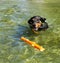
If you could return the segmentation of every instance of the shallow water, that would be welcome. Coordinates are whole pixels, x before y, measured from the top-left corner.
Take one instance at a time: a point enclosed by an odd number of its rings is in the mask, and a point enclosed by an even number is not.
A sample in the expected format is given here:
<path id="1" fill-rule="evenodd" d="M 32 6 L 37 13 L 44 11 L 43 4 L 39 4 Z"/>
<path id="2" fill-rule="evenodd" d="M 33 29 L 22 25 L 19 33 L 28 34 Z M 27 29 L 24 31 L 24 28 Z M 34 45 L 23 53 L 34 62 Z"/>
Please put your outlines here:
<path id="1" fill-rule="evenodd" d="M 60 0 L 0 0 L 0 63 L 60 63 L 60 42 L 59 44 L 60 40 Z M 47 20 L 45 21 L 47 21 L 49 25 L 49 29 L 48 30 L 39 32 L 39 34 L 34 34 L 30 29 L 27 23 L 28 19 L 33 16 L 35 15 L 39 15 L 45 17 L 46 17 Z M 20 40 L 20 37 L 23 36 L 33 41 L 34 41 L 40 45 L 42 45 L 45 49 L 45 51 L 41 52 L 35 49 L 29 45 Z"/>

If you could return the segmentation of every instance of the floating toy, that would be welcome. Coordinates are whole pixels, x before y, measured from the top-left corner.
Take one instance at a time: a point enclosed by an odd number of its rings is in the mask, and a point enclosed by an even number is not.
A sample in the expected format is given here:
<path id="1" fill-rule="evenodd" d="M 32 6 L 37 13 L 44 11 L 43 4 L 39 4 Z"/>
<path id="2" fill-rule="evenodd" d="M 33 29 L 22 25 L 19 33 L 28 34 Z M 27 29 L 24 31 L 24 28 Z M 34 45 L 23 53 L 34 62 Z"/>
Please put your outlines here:
<path id="1" fill-rule="evenodd" d="M 46 50 L 41 46 L 32 41 L 29 40 L 24 37 L 21 37 L 20 39 L 29 44 L 35 48 L 41 51 L 42 51 Z"/>

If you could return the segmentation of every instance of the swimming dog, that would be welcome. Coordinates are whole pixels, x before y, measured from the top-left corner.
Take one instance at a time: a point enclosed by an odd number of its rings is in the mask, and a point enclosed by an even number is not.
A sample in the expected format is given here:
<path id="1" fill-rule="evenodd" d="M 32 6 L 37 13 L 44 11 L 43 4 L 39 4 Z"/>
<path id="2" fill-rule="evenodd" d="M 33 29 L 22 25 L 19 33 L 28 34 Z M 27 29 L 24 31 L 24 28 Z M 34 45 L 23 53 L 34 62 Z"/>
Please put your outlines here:
<path id="1" fill-rule="evenodd" d="M 48 24 L 45 20 L 47 19 L 39 16 L 34 16 L 32 17 L 28 20 L 28 23 L 30 27 L 33 31 L 40 31 L 48 29 Z"/>

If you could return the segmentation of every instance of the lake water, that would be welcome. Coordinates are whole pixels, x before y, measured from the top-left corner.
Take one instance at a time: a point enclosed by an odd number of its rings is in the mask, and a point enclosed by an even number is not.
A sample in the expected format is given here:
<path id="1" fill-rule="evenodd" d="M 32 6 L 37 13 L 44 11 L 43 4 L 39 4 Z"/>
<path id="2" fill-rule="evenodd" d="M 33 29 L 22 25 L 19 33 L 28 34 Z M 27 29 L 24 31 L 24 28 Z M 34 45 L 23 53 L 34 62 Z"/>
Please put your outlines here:
<path id="1" fill-rule="evenodd" d="M 0 0 L 0 63 L 60 63 L 60 0 Z M 27 22 L 29 18 L 36 15 L 38 15 L 46 18 L 49 25 L 49 29 L 48 30 L 39 32 L 39 34 L 34 34 L 30 29 Z M 45 51 L 41 52 L 32 47 L 24 42 L 20 40 L 20 37 L 23 36 L 33 41 L 34 41 L 45 48 Z"/>

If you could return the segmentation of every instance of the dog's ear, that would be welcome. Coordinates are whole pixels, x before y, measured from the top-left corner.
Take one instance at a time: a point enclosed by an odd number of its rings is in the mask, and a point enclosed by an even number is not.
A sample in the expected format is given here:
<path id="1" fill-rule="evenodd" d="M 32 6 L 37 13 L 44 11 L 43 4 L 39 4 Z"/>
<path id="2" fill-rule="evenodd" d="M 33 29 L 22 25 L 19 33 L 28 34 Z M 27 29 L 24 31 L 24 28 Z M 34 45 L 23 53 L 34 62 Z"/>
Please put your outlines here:
<path id="1" fill-rule="evenodd" d="M 32 20 L 30 18 L 28 21 L 29 24 L 32 24 Z"/>
<path id="2" fill-rule="evenodd" d="M 46 18 L 42 18 L 42 16 L 40 19 L 42 23 L 45 22 Z"/>
<path id="3" fill-rule="evenodd" d="M 46 18 L 43 19 L 46 20 Z"/>
<path id="4" fill-rule="evenodd" d="M 33 24 L 33 18 L 30 18 L 28 21 L 29 24 Z"/>
<path id="5" fill-rule="evenodd" d="M 32 16 L 34 17 L 31 17 L 28 21 L 29 24 L 33 24 L 34 23 L 33 18 L 37 17 L 36 16 Z"/>

